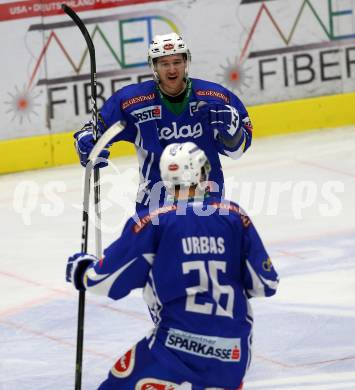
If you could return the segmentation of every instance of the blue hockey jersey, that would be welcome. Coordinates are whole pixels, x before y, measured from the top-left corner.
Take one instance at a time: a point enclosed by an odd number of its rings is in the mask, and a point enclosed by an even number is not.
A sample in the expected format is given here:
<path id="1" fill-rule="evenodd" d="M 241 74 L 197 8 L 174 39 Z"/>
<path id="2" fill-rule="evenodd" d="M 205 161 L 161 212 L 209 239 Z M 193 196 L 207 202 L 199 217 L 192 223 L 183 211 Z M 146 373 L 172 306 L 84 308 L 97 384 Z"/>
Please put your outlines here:
<path id="1" fill-rule="evenodd" d="M 250 363 L 253 319 L 252 311 L 248 301 L 250 297 L 274 295 L 277 289 L 278 277 L 259 236 L 249 218 L 237 204 L 215 198 L 211 198 L 200 202 L 170 203 L 149 214 L 139 214 L 127 222 L 120 238 L 105 250 L 103 259 L 89 267 L 84 276 L 84 284 L 88 291 L 105 295 L 113 299 L 122 298 L 135 288 L 143 288 L 143 295 L 156 327 L 148 337 L 149 347 L 157 359 L 178 371 L 188 381 L 197 385 L 235 388 L 239 385 Z"/>
<path id="2" fill-rule="evenodd" d="M 137 203 L 143 206 L 148 206 L 154 184 L 160 181 L 159 162 L 161 153 L 166 146 L 171 143 L 192 141 L 205 152 L 211 164 L 210 181 L 217 184 L 211 189 L 217 194 L 222 194 L 224 181 L 219 157 L 219 153 L 226 155 L 234 159 L 238 158 L 249 148 L 252 137 L 252 126 L 246 109 L 237 96 L 218 84 L 198 79 L 191 79 L 191 91 L 184 111 L 179 116 L 172 112 L 163 102 L 156 82 L 151 80 L 138 84 L 129 85 L 121 89 L 109 98 L 100 110 L 99 119 L 99 130 L 102 134 L 106 129 L 119 120 L 127 121 L 127 126 L 125 130 L 115 141 L 124 140 L 135 144 L 139 163 L 140 177 L 140 183 L 137 198 Z M 238 144 L 231 148 L 226 147 L 219 139 L 216 132 L 210 128 L 201 119 L 197 106 L 200 101 L 208 103 L 227 104 L 236 108 L 239 112 L 243 135 Z"/>

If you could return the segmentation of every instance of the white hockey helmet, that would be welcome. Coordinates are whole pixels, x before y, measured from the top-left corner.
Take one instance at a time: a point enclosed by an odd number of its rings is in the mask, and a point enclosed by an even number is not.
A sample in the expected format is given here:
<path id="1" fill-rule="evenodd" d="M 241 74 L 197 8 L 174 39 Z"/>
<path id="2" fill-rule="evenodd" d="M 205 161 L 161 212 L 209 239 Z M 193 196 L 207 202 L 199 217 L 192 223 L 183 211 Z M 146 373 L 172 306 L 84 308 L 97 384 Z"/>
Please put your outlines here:
<path id="1" fill-rule="evenodd" d="M 152 70 L 155 80 L 159 81 L 157 72 L 154 67 L 154 60 L 160 57 L 172 55 L 177 54 L 182 54 L 186 56 L 186 60 L 185 77 L 188 78 L 188 71 L 191 60 L 191 56 L 190 51 L 181 36 L 173 32 L 168 34 L 162 35 L 155 35 L 149 47 L 148 52 L 148 62 Z"/>
<path id="2" fill-rule="evenodd" d="M 160 161 L 160 169 L 161 177 L 166 188 L 171 189 L 177 186 L 189 187 L 197 184 L 200 190 L 205 190 L 209 174 L 211 169 L 209 161 L 205 153 L 193 142 L 187 142 L 185 143 L 174 143 L 167 146 L 162 153 Z"/>

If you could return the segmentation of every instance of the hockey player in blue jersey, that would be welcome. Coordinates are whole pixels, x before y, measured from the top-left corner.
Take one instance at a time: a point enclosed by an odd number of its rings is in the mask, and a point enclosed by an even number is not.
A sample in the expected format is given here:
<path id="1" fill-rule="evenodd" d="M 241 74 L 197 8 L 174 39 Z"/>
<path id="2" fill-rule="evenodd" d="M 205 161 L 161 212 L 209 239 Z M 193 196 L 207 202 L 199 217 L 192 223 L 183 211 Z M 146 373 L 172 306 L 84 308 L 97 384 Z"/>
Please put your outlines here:
<path id="1" fill-rule="evenodd" d="M 251 360 L 253 316 L 249 300 L 253 297 L 266 297 L 275 294 L 278 283 L 278 277 L 260 238 L 250 219 L 238 205 L 221 198 L 212 197 L 206 190 L 210 165 L 205 153 L 191 142 L 168 145 L 162 154 L 160 165 L 161 175 L 168 190 L 173 195 L 172 200 L 150 214 L 138 213 L 139 219 L 132 218 L 127 221 L 121 236 L 104 251 L 104 258 L 100 260 L 91 255 L 77 254 L 69 258 L 65 277 L 78 288 L 105 295 L 113 299 L 120 299 L 136 288 L 143 288 L 143 296 L 149 308 L 154 324 L 153 330 L 118 360 L 99 389 L 142 390 L 150 389 L 175 390 L 184 382 L 190 383 L 193 390 L 211 389 L 234 390 L 243 388 L 242 382 Z"/>
<path id="2" fill-rule="evenodd" d="M 238 158 L 250 147 L 252 136 L 252 126 L 246 109 L 237 96 L 219 84 L 188 77 L 188 72 L 191 56 L 186 44 L 176 33 L 155 36 L 148 50 L 148 61 L 152 70 L 154 80 L 126 86 L 109 98 L 100 110 L 98 127 L 100 135 L 117 121 L 122 120 L 126 122 L 126 129 L 115 141 L 123 140 L 134 143 L 139 161 L 140 182 L 136 200 L 137 209 L 148 206 L 153 195 L 151 191 L 154 184 L 160 181 L 159 166 L 160 156 L 165 146 L 171 143 L 193 141 L 206 153 L 211 165 L 210 181 L 216 184 L 213 189 L 217 194 L 222 194 L 224 181 L 219 154 L 226 155 L 234 159 Z M 94 144 L 92 123 L 88 122 L 79 132 L 75 133 L 76 146 L 82 166 L 86 165 L 88 156 Z M 110 152 L 106 148 L 101 156 L 107 158 Z"/>

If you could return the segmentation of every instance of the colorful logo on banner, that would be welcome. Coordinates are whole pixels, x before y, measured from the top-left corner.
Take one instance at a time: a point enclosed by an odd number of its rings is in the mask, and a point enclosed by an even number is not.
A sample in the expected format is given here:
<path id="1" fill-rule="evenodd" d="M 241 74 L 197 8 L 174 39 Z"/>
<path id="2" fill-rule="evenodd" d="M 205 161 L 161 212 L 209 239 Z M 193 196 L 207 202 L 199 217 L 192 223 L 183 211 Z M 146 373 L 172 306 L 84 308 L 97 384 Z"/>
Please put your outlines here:
<path id="1" fill-rule="evenodd" d="M 90 73 L 83 67 L 89 63 L 89 53 L 86 46 L 81 53 L 78 61 L 78 55 L 69 49 L 71 43 L 61 36 L 61 30 L 77 29 L 78 43 L 81 36 L 79 31 L 65 14 L 65 20 L 58 22 L 42 24 L 31 24 L 28 29 L 28 33 L 39 32 L 46 37 L 41 50 L 37 55 L 28 80 L 23 88 L 15 87 L 15 91 L 8 92 L 9 99 L 5 102 L 9 107 L 7 112 L 22 123 L 26 120 L 31 121 L 32 114 L 36 115 L 36 99 L 40 93 L 35 88 L 45 86 L 48 98 L 48 120 L 54 120 L 59 112 L 58 108 L 69 105 L 73 116 L 78 116 L 91 111 L 90 94 Z M 138 12 L 92 17 L 83 20 L 89 32 L 94 43 L 99 42 L 100 47 L 104 46 L 106 50 L 111 56 L 112 69 L 98 70 L 97 95 L 98 106 L 102 104 L 112 93 L 124 84 L 139 82 L 151 77 L 151 72 L 147 66 L 146 57 L 147 48 L 155 33 L 155 26 L 159 23 L 166 26 L 171 31 L 178 32 L 178 28 L 171 18 L 162 13 L 156 11 L 153 15 Z M 70 68 L 67 75 L 48 77 L 46 72 L 40 71 L 48 60 L 47 55 L 54 46 L 56 51 L 60 51 L 61 55 L 60 62 L 66 67 Z M 57 10 L 57 2 L 39 2 L 48 6 L 47 16 L 63 12 Z M 139 44 L 142 49 L 141 57 L 131 58 L 132 47 Z M 99 3 L 104 7 L 115 2 L 102 0 L 91 1 L 91 3 L 96 3 L 89 9 L 97 9 Z M 109 23 L 117 30 L 116 34 L 106 34 L 105 23 Z M 34 16 L 37 9 L 33 7 L 30 14 L 29 3 L 37 4 L 37 2 L 28 1 L 26 7 L 28 17 Z M 21 12 L 22 5 L 13 6 L 8 12 L 26 13 L 24 8 Z M 130 1 L 120 1 L 120 5 L 142 3 L 148 0 Z M 141 37 L 136 35 L 137 27 L 139 27 L 138 31 L 146 31 Z M 4 9 L 0 7 L 0 18 L 4 17 Z M 111 41 L 119 35 L 119 42 L 115 44 Z M 136 38 L 131 38 L 133 30 Z M 63 94 L 71 98 L 63 98 Z"/>
<path id="2" fill-rule="evenodd" d="M 247 60 L 255 60 L 258 64 L 259 91 L 272 86 L 276 79 L 283 79 L 283 87 L 311 84 L 317 77 L 322 82 L 353 78 L 355 71 L 355 28 L 352 22 L 347 24 L 353 28 L 345 34 L 338 34 L 336 26 L 343 20 L 349 22 L 350 18 L 354 18 L 355 5 L 343 5 L 334 0 L 323 0 L 322 9 L 326 8 L 327 12 L 326 18 L 316 7 L 317 0 L 300 0 L 298 9 L 290 26 L 286 32 L 280 19 L 280 9 L 276 7 L 282 0 L 241 0 L 240 6 L 253 6 L 255 10 L 255 16 L 245 39 L 241 43 L 241 52 L 233 61 L 228 59 L 226 65 L 221 66 L 223 72 L 219 75 L 224 84 L 235 90 L 243 91 L 245 88 L 249 88 L 252 78 L 248 73 Z M 310 14 L 312 18 L 315 30 L 323 31 L 323 37 L 317 42 L 311 42 L 300 45 L 294 43 L 294 35 L 301 30 L 300 23 Z M 271 31 L 275 33 L 284 44 L 280 47 L 266 48 L 269 42 L 263 38 L 262 41 L 265 46 L 262 50 L 250 50 L 254 41 L 260 41 L 259 26 L 266 27 L 268 22 Z M 345 75 L 341 72 L 342 63 L 345 63 Z M 341 56 L 338 61 L 333 60 L 336 55 Z M 309 40 L 315 39 L 311 34 Z"/>

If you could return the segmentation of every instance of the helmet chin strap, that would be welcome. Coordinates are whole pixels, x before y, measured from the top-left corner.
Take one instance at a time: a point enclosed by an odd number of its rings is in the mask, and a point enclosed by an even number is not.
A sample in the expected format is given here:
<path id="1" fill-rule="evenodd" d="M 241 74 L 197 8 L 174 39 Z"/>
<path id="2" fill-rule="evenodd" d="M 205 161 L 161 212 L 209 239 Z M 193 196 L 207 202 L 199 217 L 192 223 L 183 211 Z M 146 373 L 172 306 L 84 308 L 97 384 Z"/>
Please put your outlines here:
<path id="1" fill-rule="evenodd" d="M 152 71 L 154 81 L 159 84 L 160 80 L 159 81 L 159 76 L 155 69 L 154 63 L 153 62 L 150 66 Z"/>
<path id="2" fill-rule="evenodd" d="M 186 59 L 185 74 L 185 78 L 186 82 L 188 80 L 189 66 L 190 63 L 188 58 Z"/>

